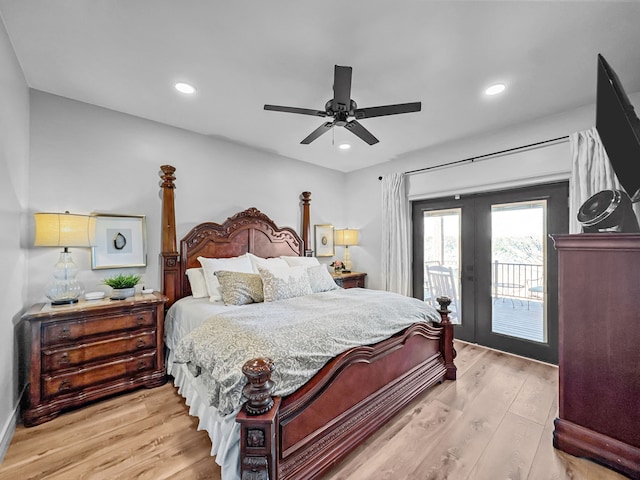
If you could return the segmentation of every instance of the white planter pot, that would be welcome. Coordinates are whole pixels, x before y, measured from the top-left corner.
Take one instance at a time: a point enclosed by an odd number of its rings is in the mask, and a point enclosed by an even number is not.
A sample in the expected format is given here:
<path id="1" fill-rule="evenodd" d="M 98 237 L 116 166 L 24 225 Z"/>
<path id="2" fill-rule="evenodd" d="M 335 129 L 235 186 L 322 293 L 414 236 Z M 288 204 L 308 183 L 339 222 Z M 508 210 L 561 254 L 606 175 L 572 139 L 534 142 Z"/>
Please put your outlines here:
<path id="1" fill-rule="evenodd" d="M 129 288 L 118 289 L 114 288 L 112 289 L 112 293 L 110 297 L 111 299 L 116 300 L 127 299 L 125 298 L 131 297 L 135 295 L 135 287 L 131 287 Z"/>

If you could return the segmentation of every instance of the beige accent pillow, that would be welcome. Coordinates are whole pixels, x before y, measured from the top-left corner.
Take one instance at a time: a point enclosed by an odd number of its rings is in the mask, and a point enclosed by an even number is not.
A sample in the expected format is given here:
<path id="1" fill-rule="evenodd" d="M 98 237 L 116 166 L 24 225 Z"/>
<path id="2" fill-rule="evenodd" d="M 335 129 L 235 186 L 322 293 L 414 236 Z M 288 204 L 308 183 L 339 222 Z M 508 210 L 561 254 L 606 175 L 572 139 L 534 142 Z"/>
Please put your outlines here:
<path id="1" fill-rule="evenodd" d="M 312 292 L 305 266 L 298 266 L 296 267 L 278 268 L 266 269 L 262 267 L 258 267 L 263 284 L 264 298 L 264 302 L 271 302 L 299 296 L 310 295 Z"/>
<path id="2" fill-rule="evenodd" d="M 259 303 L 264 301 L 263 289 L 263 285 L 260 274 L 225 271 L 217 271 L 215 274 L 220 284 L 221 297 L 226 305 L 244 305 L 252 303 Z"/>
<path id="3" fill-rule="evenodd" d="M 203 298 L 209 296 L 205 279 L 204 274 L 203 268 L 190 268 L 186 270 L 186 274 L 188 278 L 191 289 L 192 295 L 195 298 Z"/>
<path id="4" fill-rule="evenodd" d="M 198 257 L 198 260 L 202 265 L 208 292 L 211 302 L 222 301 L 219 282 L 215 274 L 216 271 L 222 270 L 249 273 L 253 273 L 252 266 L 248 256 L 246 254 L 241 256 L 228 258 L 214 258 Z"/>
<path id="5" fill-rule="evenodd" d="M 307 273 L 310 285 L 313 293 L 317 293 L 339 289 L 340 288 L 335 282 L 328 270 L 326 264 L 322 264 L 309 267 L 307 267 Z"/>

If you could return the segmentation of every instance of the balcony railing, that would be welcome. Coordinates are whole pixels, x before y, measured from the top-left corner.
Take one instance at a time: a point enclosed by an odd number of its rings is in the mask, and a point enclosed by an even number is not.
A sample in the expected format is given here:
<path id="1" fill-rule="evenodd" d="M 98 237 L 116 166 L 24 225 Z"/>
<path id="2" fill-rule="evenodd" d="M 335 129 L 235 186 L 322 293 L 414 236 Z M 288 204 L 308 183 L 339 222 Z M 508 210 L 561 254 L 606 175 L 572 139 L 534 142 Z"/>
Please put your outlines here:
<path id="1" fill-rule="evenodd" d="M 544 270 L 543 265 L 535 264 L 511 263 L 503 263 L 496 261 L 492 264 L 492 292 L 494 297 L 504 297 L 522 299 L 542 299 L 544 282 Z"/>

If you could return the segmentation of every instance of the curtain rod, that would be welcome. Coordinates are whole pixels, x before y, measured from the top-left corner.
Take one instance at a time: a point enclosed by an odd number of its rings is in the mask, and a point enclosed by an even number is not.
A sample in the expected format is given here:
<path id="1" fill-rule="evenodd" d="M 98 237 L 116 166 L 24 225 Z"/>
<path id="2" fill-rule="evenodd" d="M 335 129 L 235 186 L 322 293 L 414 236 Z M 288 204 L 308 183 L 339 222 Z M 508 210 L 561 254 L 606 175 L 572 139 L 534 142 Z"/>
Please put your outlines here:
<path id="1" fill-rule="evenodd" d="M 405 175 L 417 173 L 434 169 L 468 162 L 472 162 L 479 159 L 526 149 L 533 147 L 568 139 L 569 139 L 569 135 L 559 137 L 529 144 L 482 155 L 445 163 L 404 172 Z M 378 179 L 382 181 L 383 176 L 379 176 Z"/>

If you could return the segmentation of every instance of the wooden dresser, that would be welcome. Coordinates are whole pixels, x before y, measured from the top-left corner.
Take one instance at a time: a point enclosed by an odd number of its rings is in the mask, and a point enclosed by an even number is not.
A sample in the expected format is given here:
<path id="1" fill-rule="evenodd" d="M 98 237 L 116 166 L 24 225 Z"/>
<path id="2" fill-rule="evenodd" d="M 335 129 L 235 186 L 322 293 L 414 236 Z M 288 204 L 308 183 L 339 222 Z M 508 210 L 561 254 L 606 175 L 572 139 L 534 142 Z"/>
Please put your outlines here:
<path id="1" fill-rule="evenodd" d="M 22 316 L 30 325 L 30 364 L 29 387 L 22 420 L 26 426 L 33 426 L 52 419 L 62 411 L 117 393 L 141 387 L 156 387 L 166 382 L 163 346 L 163 329 L 165 296 L 159 293 L 142 294 L 123 300 L 104 299 L 95 301 L 81 301 L 75 304 L 53 307 L 49 304 L 36 304 Z"/>
<path id="2" fill-rule="evenodd" d="M 600 233 L 596 234 L 562 235 L 553 236 L 559 261 L 559 416 L 555 421 L 554 446 L 570 454 L 590 458 L 636 479 L 640 479 L 640 235 L 628 234 Z"/>
<path id="3" fill-rule="evenodd" d="M 334 279 L 337 285 L 344 288 L 365 288 L 365 278 L 367 274 L 360 272 L 341 273 L 339 274 L 334 272 L 331 274 Z"/>

